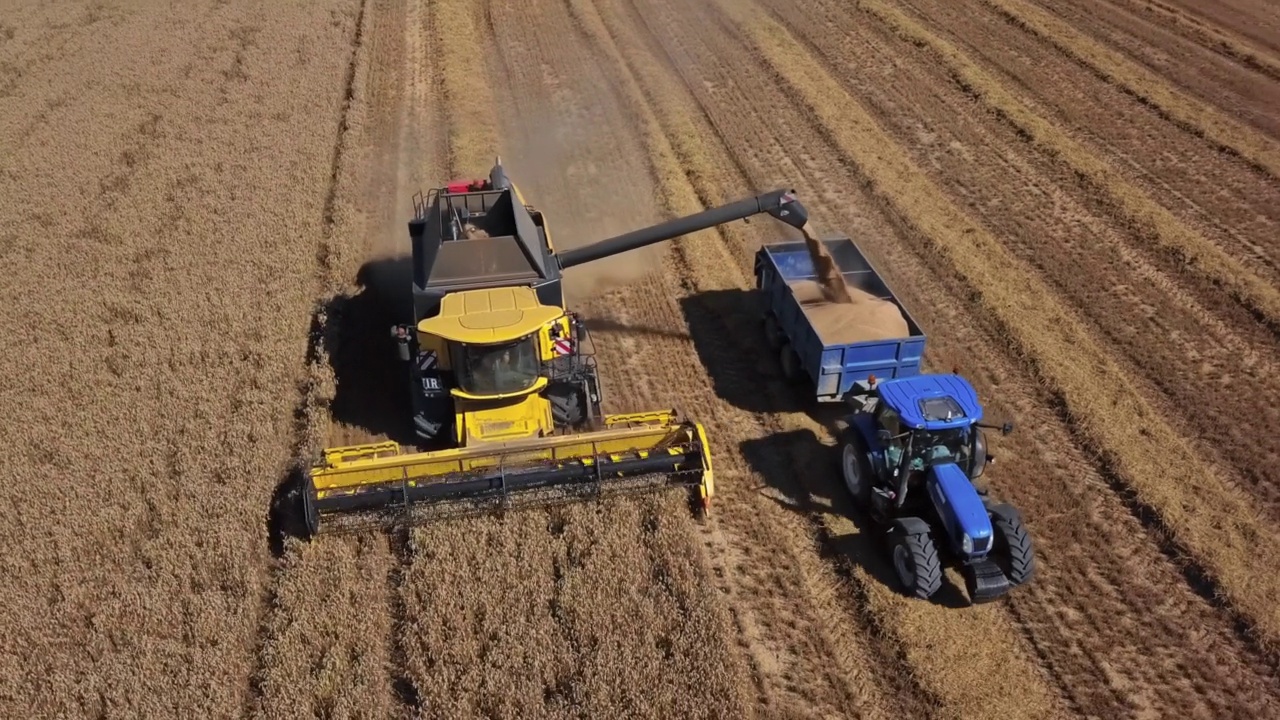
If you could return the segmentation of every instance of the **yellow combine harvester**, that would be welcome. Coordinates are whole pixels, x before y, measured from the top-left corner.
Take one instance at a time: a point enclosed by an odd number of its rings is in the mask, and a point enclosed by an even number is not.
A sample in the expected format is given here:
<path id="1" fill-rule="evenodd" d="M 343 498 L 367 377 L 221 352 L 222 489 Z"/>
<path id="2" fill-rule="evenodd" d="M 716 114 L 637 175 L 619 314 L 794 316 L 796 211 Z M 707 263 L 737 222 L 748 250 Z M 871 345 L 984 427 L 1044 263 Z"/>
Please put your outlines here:
<path id="1" fill-rule="evenodd" d="M 415 432 L 424 445 L 439 449 L 406 449 L 393 442 L 326 449 L 304 478 L 303 503 L 308 532 L 318 534 L 322 518 L 338 515 L 369 517 L 442 510 L 453 515 L 573 500 L 602 493 L 685 484 L 695 492 L 695 512 L 706 511 L 714 489 L 710 449 L 703 426 L 670 410 L 603 416 L 595 363 L 585 325 L 564 304 L 561 270 L 764 212 L 800 229 L 808 218 L 791 191 L 778 190 L 557 254 L 545 219 L 506 177 L 499 158 L 486 180 L 453 183 L 415 197 L 415 216 L 409 223 L 412 244 L 414 325 L 397 325 L 390 330 L 408 370 Z"/>

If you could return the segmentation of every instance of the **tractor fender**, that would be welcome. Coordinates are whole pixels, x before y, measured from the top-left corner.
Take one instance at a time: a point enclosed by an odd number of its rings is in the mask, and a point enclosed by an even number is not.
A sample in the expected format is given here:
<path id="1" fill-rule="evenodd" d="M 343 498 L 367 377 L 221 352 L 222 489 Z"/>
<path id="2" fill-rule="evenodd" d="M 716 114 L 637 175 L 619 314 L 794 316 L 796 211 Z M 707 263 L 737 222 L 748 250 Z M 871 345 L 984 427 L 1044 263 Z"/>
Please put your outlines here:
<path id="1" fill-rule="evenodd" d="M 990 503 L 985 506 L 990 514 L 1017 523 L 1021 523 L 1022 519 L 1021 513 L 1012 505 L 1005 503 Z"/>
<path id="2" fill-rule="evenodd" d="M 993 542 L 993 528 L 986 506 L 966 473 L 957 464 L 947 463 L 932 466 L 929 471 L 927 484 L 929 496 L 944 527 L 949 546 L 960 556 L 966 559 L 976 560 L 986 556 Z M 962 545 L 962 534 L 967 534 L 973 543 L 970 553 L 964 552 Z"/>
<path id="3" fill-rule="evenodd" d="M 931 532 L 931 528 L 927 522 L 921 518 L 913 516 L 907 516 L 894 519 L 893 524 L 893 529 L 905 535 L 928 534 Z"/>
<path id="4" fill-rule="evenodd" d="M 847 416 L 846 420 L 850 430 L 854 432 L 860 437 L 867 452 L 867 457 L 872 475 L 882 480 L 886 472 L 884 457 L 884 452 L 876 432 L 875 421 L 869 413 L 863 412 L 858 412 Z"/>

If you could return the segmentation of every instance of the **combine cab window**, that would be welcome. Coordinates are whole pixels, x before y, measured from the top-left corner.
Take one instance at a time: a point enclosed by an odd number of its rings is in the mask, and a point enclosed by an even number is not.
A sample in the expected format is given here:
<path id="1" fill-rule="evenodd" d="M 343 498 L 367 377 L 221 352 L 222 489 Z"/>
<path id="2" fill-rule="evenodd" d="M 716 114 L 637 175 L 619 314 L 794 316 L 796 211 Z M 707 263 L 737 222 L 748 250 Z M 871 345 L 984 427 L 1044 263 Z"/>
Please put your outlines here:
<path id="1" fill-rule="evenodd" d="M 475 345 L 462 347 L 459 353 L 461 362 L 457 363 L 457 378 L 460 389 L 467 393 L 479 395 L 493 395 L 518 392 L 529 388 L 539 377 L 539 368 L 535 345 L 536 335 L 516 342 L 498 345 Z"/>

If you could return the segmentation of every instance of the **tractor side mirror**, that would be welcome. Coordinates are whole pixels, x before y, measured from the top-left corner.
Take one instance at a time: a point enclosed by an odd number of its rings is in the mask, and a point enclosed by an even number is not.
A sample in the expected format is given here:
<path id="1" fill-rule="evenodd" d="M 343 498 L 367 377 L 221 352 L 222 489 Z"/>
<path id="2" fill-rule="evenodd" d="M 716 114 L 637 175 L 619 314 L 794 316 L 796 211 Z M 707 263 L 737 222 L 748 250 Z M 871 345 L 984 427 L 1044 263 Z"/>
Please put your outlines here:
<path id="1" fill-rule="evenodd" d="M 1005 422 L 1001 429 L 1002 435 L 1006 436 L 1012 433 L 1014 426 L 1012 422 Z"/>

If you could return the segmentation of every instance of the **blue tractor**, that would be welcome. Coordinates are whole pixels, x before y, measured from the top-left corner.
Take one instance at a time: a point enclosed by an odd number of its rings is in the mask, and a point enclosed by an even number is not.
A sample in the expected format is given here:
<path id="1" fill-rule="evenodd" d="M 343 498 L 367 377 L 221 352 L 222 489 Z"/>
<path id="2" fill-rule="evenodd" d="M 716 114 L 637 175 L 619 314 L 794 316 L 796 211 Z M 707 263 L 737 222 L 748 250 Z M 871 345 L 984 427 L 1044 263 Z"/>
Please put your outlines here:
<path id="1" fill-rule="evenodd" d="M 877 383 L 874 376 L 855 384 L 846 398 L 854 408 L 841 438 L 840 463 L 843 479 L 855 501 L 889 537 L 893 566 L 907 593 L 926 600 L 941 588 L 944 562 L 959 561 L 971 603 L 994 601 L 1033 577 L 1035 564 L 1032 542 L 1016 509 L 1007 504 L 991 502 L 973 483 L 995 459 L 988 453 L 983 428 L 1001 430 L 1005 436 L 1013 430 L 1009 422 L 1000 428 L 981 424 L 983 409 L 971 384 L 957 374 L 922 374 L 894 378 Z"/>

